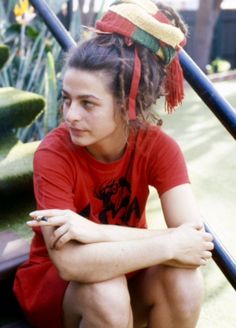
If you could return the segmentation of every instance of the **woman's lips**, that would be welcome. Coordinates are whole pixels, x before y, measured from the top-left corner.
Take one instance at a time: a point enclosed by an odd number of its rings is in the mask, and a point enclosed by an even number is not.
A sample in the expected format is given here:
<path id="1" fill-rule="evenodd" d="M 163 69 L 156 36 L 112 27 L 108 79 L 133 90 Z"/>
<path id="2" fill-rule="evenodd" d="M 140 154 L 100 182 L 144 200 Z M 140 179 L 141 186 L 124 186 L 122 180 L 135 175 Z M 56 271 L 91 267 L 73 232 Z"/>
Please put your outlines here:
<path id="1" fill-rule="evenodd" d="M 81 135 L 87 132 L 87 130 L 74 128 L 69 128 L 72 134 L 77 135 Z"/>

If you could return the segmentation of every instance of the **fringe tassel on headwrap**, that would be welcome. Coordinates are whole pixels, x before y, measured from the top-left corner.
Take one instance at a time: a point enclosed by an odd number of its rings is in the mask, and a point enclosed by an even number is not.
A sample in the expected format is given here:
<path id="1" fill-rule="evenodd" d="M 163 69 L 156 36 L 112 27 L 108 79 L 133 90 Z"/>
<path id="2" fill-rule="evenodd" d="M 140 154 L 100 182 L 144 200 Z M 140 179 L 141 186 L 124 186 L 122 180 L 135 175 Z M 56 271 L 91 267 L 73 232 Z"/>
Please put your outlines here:
<path id="1" fill-rule="evenodd" d="M 165 106 L 168 113 L 172 113 L 175 108 L 179 105 L 181 105 L 184 98 L 184 82 L 183 71 L 178 58 L 178 54 L 176 56 L 168 66 L 167 69 L 166 83 L 165 85 L 166 97 L 165 95 L 166 101 Z"/>

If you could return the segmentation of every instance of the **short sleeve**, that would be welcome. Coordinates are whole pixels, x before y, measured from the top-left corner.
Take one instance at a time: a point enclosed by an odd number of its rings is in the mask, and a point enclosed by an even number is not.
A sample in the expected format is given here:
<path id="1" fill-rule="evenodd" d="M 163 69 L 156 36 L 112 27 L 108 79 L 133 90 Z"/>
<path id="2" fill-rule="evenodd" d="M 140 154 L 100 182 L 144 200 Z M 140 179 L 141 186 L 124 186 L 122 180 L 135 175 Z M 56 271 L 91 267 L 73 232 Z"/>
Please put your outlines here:
<path id="1" fill-rule="evenodd" d="M 150 154 L 148 168 L 148 174 L 149 184 L 157 189 L 159 196 L 161 196 L 165 192 L 176 186 L 187 183 L 190 183 L 185 160 L 182 152 L 179 146 L 176 141 L 162 131 L 160 131 L 153 142 L 152 148 Z"/>
<path id="2" fill-rule="evenodd" d="M 35 153 L 34 160 L 34 191 L 38 209 L 48 209 L 52 208 L 63 209 L 68 209 L 76 211 L 74 203 L 74 186 L 73 168 L 71 167 L 69 159 L 62 155 L 64 154 L 58 150 L 46 149 L 40 149 Z"/>

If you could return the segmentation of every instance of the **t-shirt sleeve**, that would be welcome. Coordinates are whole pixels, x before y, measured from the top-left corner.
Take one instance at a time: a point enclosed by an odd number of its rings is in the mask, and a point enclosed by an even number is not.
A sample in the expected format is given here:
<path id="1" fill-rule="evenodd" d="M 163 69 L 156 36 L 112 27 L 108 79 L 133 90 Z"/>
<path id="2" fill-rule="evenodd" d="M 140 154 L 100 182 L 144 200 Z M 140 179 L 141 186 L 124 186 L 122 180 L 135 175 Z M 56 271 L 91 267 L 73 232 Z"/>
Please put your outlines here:
<path id="1" fill-rule="evenodd" d="M 74 203 L 73 178 L 73 169 L 70 164 L 70 161 L 58 151 L 50 149 L 40 149 L 35 153 L 34 160 L 34 191 L 38 209 L 68 209 L 76 211 Z"/>
<path id="2" fill-rule="evenodd" d="M 179 146 L 176 141 L 162 131 L 160 130 L 158 135 L 154 140 L 150 154 L 148 169 L 149 175 L 148 173 L 150 185 L 156 188 L 160 197 L 164 192 L 165 192 L 176 186 L 187 183 L 190 183 L 185 160 L 182 152 Z"/>

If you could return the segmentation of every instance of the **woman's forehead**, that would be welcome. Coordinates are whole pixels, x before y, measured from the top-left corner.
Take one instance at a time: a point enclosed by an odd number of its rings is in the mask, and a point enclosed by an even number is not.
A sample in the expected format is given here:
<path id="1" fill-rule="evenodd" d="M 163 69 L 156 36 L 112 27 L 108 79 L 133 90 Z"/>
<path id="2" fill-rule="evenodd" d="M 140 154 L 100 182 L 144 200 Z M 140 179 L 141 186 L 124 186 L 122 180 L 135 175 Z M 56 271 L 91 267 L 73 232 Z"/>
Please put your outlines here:
<path id="1" fill-rule="evenodd" d="M 110 79 L 108 75 L 105 71 L 101 70 L 97 70 L 93 71 L 83 70 L 71 67 L 70 67 L 65 71 L 63 81 L 63 89 L 78 87 L 84 89 L 90 90 L 97 89 L 99 92 L 104 91 L 109 91 L 107 87 L 110 83 Z"/>

